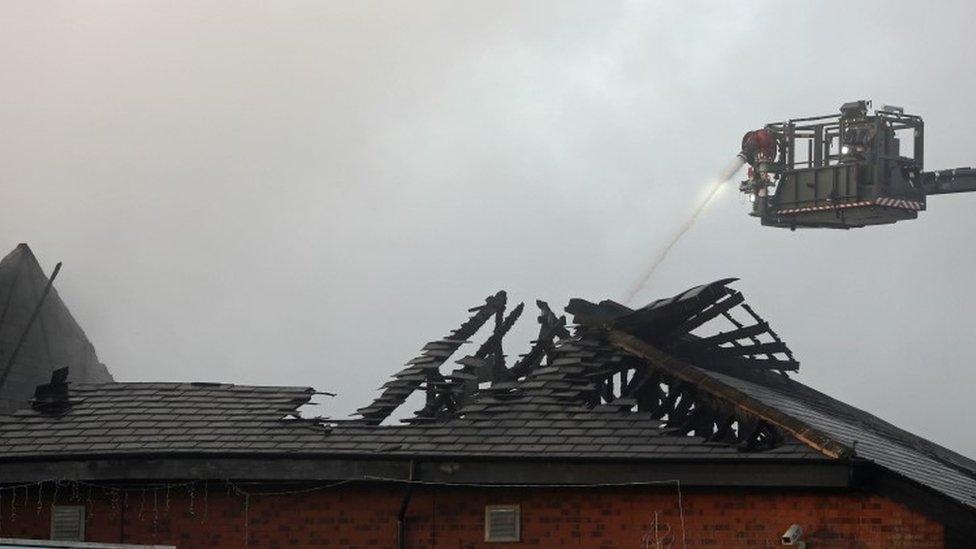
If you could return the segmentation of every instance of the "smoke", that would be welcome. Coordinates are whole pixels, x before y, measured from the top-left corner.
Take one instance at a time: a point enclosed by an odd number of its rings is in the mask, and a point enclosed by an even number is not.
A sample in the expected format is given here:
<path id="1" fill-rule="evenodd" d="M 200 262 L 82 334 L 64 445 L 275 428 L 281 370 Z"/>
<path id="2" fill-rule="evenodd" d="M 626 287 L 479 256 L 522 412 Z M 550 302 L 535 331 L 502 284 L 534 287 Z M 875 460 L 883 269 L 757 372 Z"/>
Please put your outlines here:
<path id="1" fill-rule="evenodd" d="M 628 291 L 623 301 L 626 305 L 631 303 L 636 296 L 646 285 L 658 267 L 666 258 L 671 250 L 678 242 L 692 227 L 724 184 L 735 175 L 744 163 L 744 159 L 737 155 L 734 160 L 720 173 L 718 178 L 710 182 L 704 197 L 688 219 L 655 258 L 644 273 Z"/>

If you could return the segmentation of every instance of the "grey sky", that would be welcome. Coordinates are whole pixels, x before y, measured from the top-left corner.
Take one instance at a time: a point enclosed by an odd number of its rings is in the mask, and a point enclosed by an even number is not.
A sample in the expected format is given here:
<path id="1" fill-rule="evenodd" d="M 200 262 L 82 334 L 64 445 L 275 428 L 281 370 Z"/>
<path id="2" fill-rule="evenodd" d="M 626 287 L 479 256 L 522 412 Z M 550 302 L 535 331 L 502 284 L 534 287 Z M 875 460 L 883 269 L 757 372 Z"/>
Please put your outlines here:
<path id="1" fill-rule="evenodd" d="M 65 261 L 57 287 L 113 373 L 120 380 L 194 380 L 307 385 L 340 393 L 327 410 L 338 417 L 369 401 L 381 383 L 428 340 L 444 335 L 489 293 L 506 288 L 515 302 L 544 298 L 560 310 L 571 296 L 619 298 L 682 223 L 710 178 L 728 162 L 744 132 L 776 119 L 832 112 L 844 101 L 865 98 L 902 105 L 926 118 L 928 169 L 976 164 L 972 91 L 976 86 L 976 50 L 971 39 L 976 3 L 726 2 L 422 2 L 121 2 L 4 2 L 0 50 L 0 249 L 28 241 L 46 269 Z M 792 232 L 759 227 L 730 185 L 659 269 L 640 299 L 645 301 L 725 276 L 741 276 L 738 286 L 792 347 L 802 363 L 799 380 L 970 456 L 976 455 L 971 406 L 976 379 L 973 274 L 976 263 L 976 196 L 935 197 L 918 221 L 848 232 Z M 515 337 L 530 338 L 533 308 Z"/>

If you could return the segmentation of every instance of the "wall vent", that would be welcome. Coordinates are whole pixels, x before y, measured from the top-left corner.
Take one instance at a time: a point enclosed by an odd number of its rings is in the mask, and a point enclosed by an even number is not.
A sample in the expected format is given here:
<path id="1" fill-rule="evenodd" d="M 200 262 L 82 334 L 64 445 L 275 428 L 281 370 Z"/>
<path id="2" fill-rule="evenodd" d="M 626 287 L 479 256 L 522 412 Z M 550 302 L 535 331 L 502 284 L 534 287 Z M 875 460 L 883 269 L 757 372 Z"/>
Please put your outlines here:
<path id="1" fill-rule="evenodd" d="M 51 539 L 63 541 L 84 541 L 85 511 L 84 506 L 53 506 L 51 517 Z"/>
<path id="2" fill-rule="evenodd" d="M 490 505 L 485 507 L 485 542 L 516 542 L 520 541 L 520 505 L 511 504 L 509 505 Z"/>

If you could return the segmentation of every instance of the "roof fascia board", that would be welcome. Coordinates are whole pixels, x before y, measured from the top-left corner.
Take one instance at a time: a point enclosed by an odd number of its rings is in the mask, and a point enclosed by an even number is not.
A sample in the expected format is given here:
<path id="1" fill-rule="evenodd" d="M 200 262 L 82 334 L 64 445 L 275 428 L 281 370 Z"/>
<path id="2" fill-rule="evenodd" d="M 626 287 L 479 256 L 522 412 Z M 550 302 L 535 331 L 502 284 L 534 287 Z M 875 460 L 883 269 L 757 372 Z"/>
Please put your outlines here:
<path id="1" fill-rule="evenodd" d="M 410 482 L 410 478 L 420 482 L 451 485 L 611 486 L 664 484 L 678 480 L 684 486 L 719 487 L 846 487 L 852 483 L 849 461 L 806 461 L 798 463 L 773 463 L 747 459 L 731 463 L 700 462 L 696 463 L 670 462 L 639 463 L 549 462 L 482 460 L 453 461 L 445 459 L 367 459 L 351 456 L 345 459 L 299 458 L 257 459 L 253 458 L 111 459 L 9 462 L 0 467 L 0 483 L 12 483 L 63 480 L 105 481 L 214 479 L 218 480 L 319 481 Z"/>

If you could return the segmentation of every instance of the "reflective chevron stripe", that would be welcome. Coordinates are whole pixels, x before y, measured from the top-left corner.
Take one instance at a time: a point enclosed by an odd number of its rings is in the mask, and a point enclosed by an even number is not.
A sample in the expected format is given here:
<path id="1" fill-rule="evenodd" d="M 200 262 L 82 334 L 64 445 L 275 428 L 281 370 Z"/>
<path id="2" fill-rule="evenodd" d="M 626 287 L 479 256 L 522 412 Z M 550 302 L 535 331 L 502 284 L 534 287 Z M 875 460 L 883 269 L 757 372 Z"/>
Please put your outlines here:
<path id="1" fill-rule="evenodd" d="M 878 205 L 895 208 L 919 211 L 924 209 L 924 204 L 914 201 L 901 199 L 883 198 L 878 198 L 876 201 Z"/>
<path id="2" fill-rule="evenodd" d="M 925 209 L 925 205 L 920 202 L 901 199 L 883 198 L 879 198 L 874 201 L 865 201 L 816 206 L 778 210 L 773 213 L 780 215 L 822 211 L 826 211 L 859 207 L 880 206 L 917 211 L 921 211 Z"/>
<path id="3" fill-rule="evenodd" d="M 861 201 L 863 202 L 842 203 L 820 206 L 816 206 L 779 210 L 774 213 L 778 214 L 789 214 L 809 212 L 822 211 L 859 207 L 871 206 L 875 203 L 868 201 Z"/>

